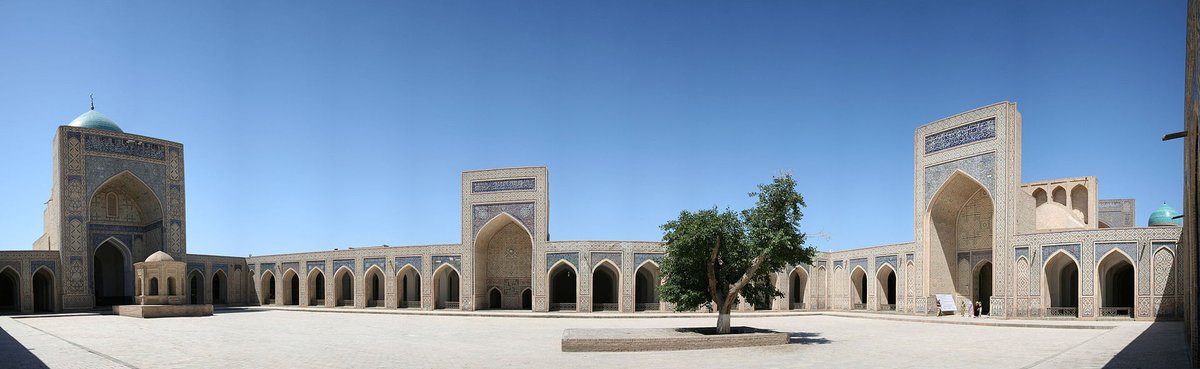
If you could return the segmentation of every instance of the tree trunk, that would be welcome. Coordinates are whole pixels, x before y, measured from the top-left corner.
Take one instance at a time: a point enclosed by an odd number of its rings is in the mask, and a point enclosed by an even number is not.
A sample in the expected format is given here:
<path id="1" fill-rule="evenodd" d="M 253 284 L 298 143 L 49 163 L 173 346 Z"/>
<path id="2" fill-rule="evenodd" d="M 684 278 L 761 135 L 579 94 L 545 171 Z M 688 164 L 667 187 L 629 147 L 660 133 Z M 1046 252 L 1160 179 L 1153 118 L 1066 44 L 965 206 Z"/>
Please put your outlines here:
<path id="1" fill-rule="evenodd" d="M 719 307 L 718 313 L 717 332 L 719 334 L 727 334 L 731 333 L 731 316 L 729 307 L 721 306 L 723 307 Z"/>

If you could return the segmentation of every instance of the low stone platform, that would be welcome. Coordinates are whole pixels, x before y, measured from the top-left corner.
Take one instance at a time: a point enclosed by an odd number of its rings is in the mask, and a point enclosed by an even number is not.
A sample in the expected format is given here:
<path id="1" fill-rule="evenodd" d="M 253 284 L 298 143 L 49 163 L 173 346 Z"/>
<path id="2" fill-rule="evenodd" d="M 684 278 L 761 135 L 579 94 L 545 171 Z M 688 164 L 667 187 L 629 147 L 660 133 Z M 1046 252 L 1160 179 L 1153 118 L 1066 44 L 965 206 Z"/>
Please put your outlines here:
<path id="1" fill-rule="evenodd" d="M 733 327 L 731 334 L 715 335 L 715 328 L 644 328 L 640 329 L 628 328 L 566 329 L 561 340 L 561 352 L 610 352 L 692 350 L 722 348 L 781 345 L 788 344 L 790 339 L 788 333 L 744 327 Z"/>
<path id="2" fill-rule="evenodd" d="M 213 315 L 213 305 L 209 304 L 196 304 L 192 305 L 121 305 L 112 307 L 114 314 L 125 316 L 141 318 L 176 317 L 186 317 L 209 316 Z"/>

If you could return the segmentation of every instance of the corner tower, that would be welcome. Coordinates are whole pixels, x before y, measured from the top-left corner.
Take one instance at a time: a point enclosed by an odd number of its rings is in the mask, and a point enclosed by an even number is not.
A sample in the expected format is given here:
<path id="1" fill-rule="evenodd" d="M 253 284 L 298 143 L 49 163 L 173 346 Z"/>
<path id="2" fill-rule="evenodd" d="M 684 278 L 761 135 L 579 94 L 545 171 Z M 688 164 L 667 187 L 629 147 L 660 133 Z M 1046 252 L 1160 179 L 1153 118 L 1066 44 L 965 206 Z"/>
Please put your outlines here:
<path id="1" fill-rule="evenodd" d="M 158 251 L 164 251 L 176 260 L 185 260 L 186 248 L 183 147 L 180 143 L 125 133 L 113 120 L 91 109 L 67 125 L 58 128 L 54 141 L 52 194 L 45 213 L 45 233 L 34 245 L 34 249 L 59 250 L 63 310 L 89 309 L 98 306 L 131 303 L 135 292 L 132 265 Z"/>
<path id="2" fill-rule="evenodd" d="M 1033 199 L 1020 191 L 1021 166 L 1021 118 L 1015 103 L 1002 102 L 969 111 L 936 121 L 918 128 L 915 135 L 914 234 L 917 275 L 923 277 L 924 284 L 917 287 L 913 303 L 919 313 L 936 313 L 934 294 L 952 294 L 961 306 L 963 301 L 980 300 L 990 306 L 995 299 L 990 295 L 1005 296 L 1007 261 L 1012 258 L 1009 240 L 1019 226 L 1016 222 L 1018 203 Z M 996 281 L 994 290 L 973 288 L 984 283 L 972 283 L 981 273 Z M 993 306 L 992 315 L 1003 315 L 1003 306 Z"/>

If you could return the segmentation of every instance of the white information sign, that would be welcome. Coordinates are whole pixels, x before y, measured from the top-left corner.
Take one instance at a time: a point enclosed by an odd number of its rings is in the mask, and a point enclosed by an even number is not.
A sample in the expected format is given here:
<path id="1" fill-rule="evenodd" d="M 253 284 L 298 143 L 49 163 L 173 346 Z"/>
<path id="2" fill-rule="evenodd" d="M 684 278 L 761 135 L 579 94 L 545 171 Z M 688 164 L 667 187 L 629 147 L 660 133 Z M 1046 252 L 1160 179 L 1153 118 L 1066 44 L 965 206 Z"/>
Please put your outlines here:
<path id="1" fill-rule="evenodd" d="M 940 305 L 940 312 L 955 312 L 957 311 L 955 302 L 953 296 L 950 294 L 936 294 L 935 296 Z"/>

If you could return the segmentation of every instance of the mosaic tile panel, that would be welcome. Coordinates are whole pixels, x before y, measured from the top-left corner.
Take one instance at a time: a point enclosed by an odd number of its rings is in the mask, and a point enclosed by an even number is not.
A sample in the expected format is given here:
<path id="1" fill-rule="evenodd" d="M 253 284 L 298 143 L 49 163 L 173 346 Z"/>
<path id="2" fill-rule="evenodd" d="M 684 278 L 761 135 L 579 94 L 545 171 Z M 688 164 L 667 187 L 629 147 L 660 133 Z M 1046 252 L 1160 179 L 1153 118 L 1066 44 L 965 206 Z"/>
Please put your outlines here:
<path id="1" fill-rule="evenodd" d="M 85 149 L 89 151 L 131 156 L 148 159 L 161 160 L 165 160 L 165 151 L 164 146 L 152 143 L 141 142 L 115 137 L 102 136 L 90 134 L 86 134 L 84 142 Z"/>
<path id="2" fill-rule="evenodd" d="M 843 261 L 841 260 L 836 260 L 832 263 L 834 269 L 838 269 L 843 268 Z"/>
<path id="3" fill-rule="evenodd" d="M 898 270 L 897 259 L 898 259 L 896 255 L 887 255 L 883 256 L 875 256 L 875 271 L 879 270 L 883 264 L 889 264 L 894 270 Z"/>
<path id="4" fill-rule="evenodd" d="M 358 272 L 356 266 L 355 260 L 351 259 L 342 259 L 338 260 L 333 260 L 331 270 L 335 273 L 343 267 L 348 268 L 351 272 L 356 273 Z"/>
<path id="5" fill-rule="evenodd" d="M 993 118 L 964 125 L 944 131 L 932 134 L 925 137 L 925 154 L 929 154 L 943 150 L 967 144 L 996 137 L 995 119 Z"/>
<path id="6" fill-rule="evenodd" d="M 909 253 L 905 255 L 906 262 L 912 262 L 914 259 L 914 254 L 910 253 Z"/>
<path id="7" fill-rule="evenodd" d="M 400 270 L 406 265 L 412 265 L 416 269 L 419 274 L 422 269 L 423 264 L 422 261 L 422 257 L 418 256 L 408 256 L 404 257 L 396 257 L 395 262 L 396 270 Z"/>
<path id="8" fill-rule="evenodd" d="M 189 273 L 193 270 L 198 270 L 202 273 L 206 272 L 205 264 L 200 262 L 191 262 L 187 263 L 187 268 Z"/>
<path id="9" fill-rule="evenodd" d="M 473 205 L 473 234 L 477 234 L 482 227 L 490 220 L 501 213 L 507 213 L 515 218 L 519 221 L 531 232 L 535 239 L 538 238 L 535 227 L 535 207 L 533 202 L 522 202 L 518 203 L 491 204 Z"/>
<path id="10" fill-rule="evenodd" d="M 271 271 L 275 274 L 278 274 L 278 270 L 276 268 L 276 264 L 274 263 L 261 263 L 259 266 L 258 272 L 263 273 L 267 271 Z"/>
<path id="11" fill-rule="evenodd" d="M 847 268 L 852 269 L 857 266 L 861 266 L 865 272 L 870 273 L 868 266 L 868 258 L 857 258 L 849 260 Z"/>
<path id="12" fill-rule="evenodd" d="M 1044 262 L 1054 253 L 1060 250 L 1064 251 L 1075 258 L 1076 261 L 1080 260 L 1080 244 L 1065 244 L 1061 245 L 1056 245 L 1042 246 L 1041 260 Z"/>
<path id="13" fill-rule="evenodd" d="M 661 267 L 664 254 L 660 253 L 634 253 L 634 264 L 639 267 L 643 263 L 648 260 L 652 260 Z"/>
<path id="14" fill-rule="evenodd" d="M 299 273 L 301 272 L 298 262 L 286 262 L 281 264 L 281 269 L 280 267 L 281 272 L 285 272 L 289 269 L 293 270 L 294 272 Z"/>
<path id="15" fill-rule="evenodd" d="M 489 181 L 478 181 L 472 183 L 472 192 L 490 192 L 503 191 L 526 190 L 531 190 L 535 189 L 535 180 L 532 178 L 523 178 L 521 179 L 493 180 Z"/>
<path id="16" fill-rule="evenodd" d="M 618 268 L 621 268 L 621 261 L 622 257 L 621 253 L 617 252 L 592 252 L 591 255 L 591 261 L 593 264 L 593 266 L 598 265 L 602 260 L 607 259 L 614 263 Z"/>
<path id="17" fill-rule="evenodd" d="M 462 259 L 460 255 L 436 255 L 432 257 L 432 264 L 434 271 L 443 264 L 449 263 L 452 266 L 457 270 L 461 272 L 461 263 Z"/>
<path id="18" fill-rule="evenodd" d="M 366 270 L 370 269 L 371 266 L 376 266 L 382 271 L 387 271 L 386 264 L 386 258 L 367 258 L 363 260 L 363 269 Z"/>
<path id="19" fill-rule="evenodd" d="M 547 253 L 545 257 L 546 257 L 546 270 L 549 271 L 553 266 L 556 263 L 560 260 L 565 260 L 575 266 L 579 265 L 579 254 L 575 252 L 568 252 L 564 253 Z"/>
<path id="20" fill-rule="evenodd" d="M 324 267 L 325 269 L 325 261 L 307 261 L 305 265 L 306 271 L 311 271 L 314 269 L 323 273 L 325 272 Z"/>
<path id="21" fill-rule="evenodd" d="M 166 166 L 162 164 L 105 157 L 93 156 L 86 156 L 85 158 L 87 194 L 92 194 L 110 178 L 122 172 L 127 170 L 149 187 L 159 200 L 167 199 Z M 163 203 L 162 207 L 166 218 L 169 204 Z M 90 197 L 86 200 L 90 202 Z"/>
<path id="22" fill-rule="evenodd" d="M 1131 258 L 1136 266 L 1138 256 L 1137 249 L 1137 242 L 1121 242 L 1119 243 L 1096 243 L 1095 246 L 1094 256 L 1096 261 L 1099 262 L 1103 256 L 1113 249 L 1119 249 Z"/>
<path id="23" fill-rule="evenodd" d="M 986 188 L 993 194 L 996 194 L 994 177 L 995 161 L 995 153 L 987 153 L 940 164 L 925 168 L 924 180 L 925 198 L 927 204 L 930 199 L 955 170 L 961 170 L 972 177 Z"/>
<path id="24" fill-rule="evenodd" d="M 30 262 L 30 274 L 34 273 L 39 268 L 43 266 L 47 267 L 48 269 L 56 275 L 58 274 L 56 267 L 56 262 L 49 260 L 34 260 Z"/>
<path id="25" fill-rule="evenodd" d="M 219 270 L 223 271 L 227 274 L 229 273 L 227 264 L 219 263 L 213 263 L 211 266 L 214 273 Z M 250 271 L 253 272 L 253 269 L 254 265 L 252 264 L 248 264 L 247 266 Z"/>

